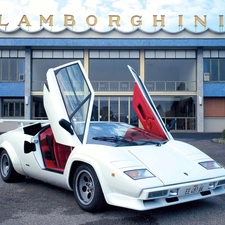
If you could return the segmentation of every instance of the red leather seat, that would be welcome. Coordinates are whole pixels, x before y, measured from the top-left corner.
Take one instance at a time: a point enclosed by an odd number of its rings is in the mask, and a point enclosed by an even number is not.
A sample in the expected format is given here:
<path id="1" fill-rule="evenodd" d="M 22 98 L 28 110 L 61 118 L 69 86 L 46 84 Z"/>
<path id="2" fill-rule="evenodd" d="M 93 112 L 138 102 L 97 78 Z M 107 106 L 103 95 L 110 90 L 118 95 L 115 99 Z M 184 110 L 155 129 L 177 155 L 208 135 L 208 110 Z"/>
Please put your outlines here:
<path id="1" fill-rule="evenodd" d="M 53 144 L 53 148 L 56 161 L 58 167 L 62 168 L 63 169 L 64 169 L 68 158 L 71 152 L 71 147 L 69 146 L 64 145 L 57 143 L 54 139 Z"/>

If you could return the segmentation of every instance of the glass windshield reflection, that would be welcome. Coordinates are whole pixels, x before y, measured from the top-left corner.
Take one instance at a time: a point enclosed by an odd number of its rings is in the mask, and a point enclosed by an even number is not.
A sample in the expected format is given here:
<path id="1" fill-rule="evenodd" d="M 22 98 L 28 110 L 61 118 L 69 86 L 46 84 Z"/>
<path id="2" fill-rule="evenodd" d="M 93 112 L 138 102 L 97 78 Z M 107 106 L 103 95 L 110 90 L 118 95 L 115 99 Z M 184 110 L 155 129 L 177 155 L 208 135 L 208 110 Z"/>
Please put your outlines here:
<path id="1" fill-rule="evenodd" d="M 107 145 L 116 147 L 121 146 L 147 145 L 151 145 L 153 144 L 160 145 L 166 143 L 166 140 L 159 136 L 149 132 L 140 128 L 135 127 L 131 125 L 123 123 L 116 123 L 96 122 L 92 122 L 90 125 L 88 138 L 87 143 L 90 144 L 96 144 Z"/>

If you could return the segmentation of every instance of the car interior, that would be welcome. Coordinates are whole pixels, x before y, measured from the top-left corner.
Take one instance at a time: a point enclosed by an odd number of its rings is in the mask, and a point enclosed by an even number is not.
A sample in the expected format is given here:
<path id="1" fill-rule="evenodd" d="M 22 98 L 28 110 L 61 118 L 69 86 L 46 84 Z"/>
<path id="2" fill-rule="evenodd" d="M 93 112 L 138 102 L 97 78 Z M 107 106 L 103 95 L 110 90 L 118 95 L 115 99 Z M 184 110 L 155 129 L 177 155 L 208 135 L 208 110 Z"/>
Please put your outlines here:
<path id="1" fill-rule="evenodd" d="M 52 129 L 51 128 L 49 124 L 48 126 L 44 127 L 42 131 L 39 134 L 40 145 L 46 169 L 61 171 L 63 171 L 65 167 L 68 158 L 71 152 L 72 148 L 72 147 L 64 145 L 57 143 L 53 135 Z"/>

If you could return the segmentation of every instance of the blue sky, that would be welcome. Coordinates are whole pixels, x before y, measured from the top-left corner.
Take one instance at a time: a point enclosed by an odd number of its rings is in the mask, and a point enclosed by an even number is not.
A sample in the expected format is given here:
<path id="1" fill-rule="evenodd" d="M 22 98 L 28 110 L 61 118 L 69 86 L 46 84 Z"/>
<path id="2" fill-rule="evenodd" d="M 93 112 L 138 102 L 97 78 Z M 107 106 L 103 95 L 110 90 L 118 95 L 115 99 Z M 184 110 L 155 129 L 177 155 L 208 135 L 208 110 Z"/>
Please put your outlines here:
<path id="1" fill-rule="evenodd" d="M 124 32 L 131 31 L 137 27 L 132 25 L 130 21 L 132 17 L 136 15 L 141 18 L 142 24 L 139 28 L 148 32 L 153 32 L 156 30 L 161 28 L 159 21 L 156 28 L 153 25 L 153 15 L 157 15 L 157 19 L 161 20 L 161 15 L 165 15 L 165 25 L 164 29 L 171 32 L 179 31 L 178 23 L 179 21 L 179 15 L 182 15 L 182 22 L 183 28 L 186 28 L 192 31 L 200 32 L 207 28 L 217 31 L 222 31 L 219 25 L 219 15 L 223 16 L 222 22 L 225 23 L 225 0 L 219 0 L 157 0 L 9 0 L 0 0 L 1 8 L 0 7 L 1 24 L 9 24 L 6 28 L 2 25 L 0 28 L 9 31 L 16 29 L 22 18 L 25 14 L 31 25 L 32 26 L 28 28 L 24 22 L 20 26 L 30 31 L 40 30 L 40 15 L 47 19 L 49 15 L 53 15 L 53 26 L 51 27 L 47 24 L 43 24 L 44 28 L 56 31 L 64 29 L 64 15 L 72 15 L 76 22 L 75 26 L 71 27 L 70 28 L 76 31 L 83 31 L 89 28 L 86 19 L 90 14 L 97 18 L 97 23 L 93 28 L 100 32 L 109 31 L 112 27 L 109 26 L 109 15 L 115 15 L 120 16 L 119 25 L 118 28 L 114 22 L 113 26 Z M 197 27 L 194 27 L 195 15 L 205 22 L 204 15 L 206 15 L 206 28 L 197 21 Z M 89 20 L 92 24 L 94 22 L 93 17 Z M 134 23 L 138 23 L 136 19 Z"/>

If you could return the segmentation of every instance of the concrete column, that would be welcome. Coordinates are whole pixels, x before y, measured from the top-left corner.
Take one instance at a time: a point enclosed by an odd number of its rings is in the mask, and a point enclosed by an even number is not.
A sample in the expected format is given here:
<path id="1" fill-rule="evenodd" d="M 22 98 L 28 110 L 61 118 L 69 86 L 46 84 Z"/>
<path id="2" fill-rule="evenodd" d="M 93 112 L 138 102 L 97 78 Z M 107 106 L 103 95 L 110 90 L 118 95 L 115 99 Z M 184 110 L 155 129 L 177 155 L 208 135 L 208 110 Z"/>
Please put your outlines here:
<path id="1" fill-rule="evenodd" d="M 84 64 L 83 62 L 84 66 L 83 64 L 86 73 L 88 76 L 89 77 L 90 77 L 89 72 L 89 51 L 88 50 L 84 50 Z"/>
<path id="2" fill-rule="evenodd" d="M 2 116 L 2 98 L 0 96 L 0 119 Z"/>
<path id="3" fill-rule="evenodd" d="M 31 50 L 30 48 L 26 48 L 25 51 L 25 93 L 24 97 L 25 111 L 25 119 L 31 119 L 32 117 L 32 113 L 31 109 L 32 105 L 31 90 L 31 62 L 32 64 L 31 55 Z"/>
<path id="4" fill-rule="evenodd" d="M 204 132 L 204 107 L 203 86 L 203 50 L 202 48 L 198 48 L 197 51 L 197 108 L 196 106 L 197 112 L 197 116 L 196 114 L 197 120 L 197 131 L 200 132 Z"/>

